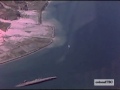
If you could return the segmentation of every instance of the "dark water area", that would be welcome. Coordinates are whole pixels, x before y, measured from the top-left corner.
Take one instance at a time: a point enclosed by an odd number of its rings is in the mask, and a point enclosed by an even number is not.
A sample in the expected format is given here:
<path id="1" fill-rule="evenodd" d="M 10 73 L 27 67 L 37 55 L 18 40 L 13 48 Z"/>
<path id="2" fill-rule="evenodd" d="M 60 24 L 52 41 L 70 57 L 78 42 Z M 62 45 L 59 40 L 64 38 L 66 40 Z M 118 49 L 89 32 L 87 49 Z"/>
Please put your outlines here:
<path id="1" fill-rule="evenodd" d="M 120 35 L 120 27 L 119 25 L 120 21 L 119 17 L 120 13 L 119 8 L 120 7 L 119 4 L 120 2 L 96 2 L 96 18 L 82 27 L 81 27 L 76 31 L 74 40 L 75 40 L 73 52 L 72 50 L 70 57 L 69 57 L 66 59 L 71 60 L 71 64 L 69 67 L 70 70 L 73 69 L 73 73 L 77 73 L 75 74 L 79 77 L 78 84 L 79 88 L 119 88 L 120 80 L 119 78 L 120 74 L 119 70 L 120 68 L 119 64 L 120 62 L 119 58 L 120 54 L 120 39 L 119 41 Z M 110 79 L 115 79 L 115 87 L 97 87 L 93 86 L 93 80 L 97 78 L 100 79 L 105 79 L 103 78 Z M 67 63 L 70 61 L 66 62 Z"/>
<path id="2" fill-rule="evenodd" d="M 93 84 L 93 80 L 96 78 L 102 79 L 105 78 L 109 79 L 109 78 L 113 79 L 111 78 L 115 79 L 115 86 L 117 86 L 117 84 L 119 88 L 119 75 L 120 75 L 119 70 L 119 62 L 120 46 L 120 42 L 118 38 L 120 38 L 119 33 L 120 35 L 120 32 L 114 29 L 113 24 L 111 24 L 108 22 L 105 23 L 109 23 L 110 26 L 109 27 L 102 24 L 102 23 L 104 23 L 99 19 L 95 19 L 95 20 L 81 28 L 81 31 L 76 32 L 75 43 L 73 47 L 75 47 L 69 56 L 71 57 L 67 57 L 67 60 L 71 60 L 71 62 L 71 66 L 70 64 L 69 69 L 72 70 L 73 68 L 73 73 L 77 73 L 79 74 L 79 78 L 83 80 L 79 80 L 79 83 L 84 83 L 82 84 L 84 85 L 80 87 L 84 88 L 89 87 L 94 88 Z M 96 24 L 98 20 L 100 24 Z M 106 30 L 109 30 L 109 32 L 104 31 Z M 66 65 L 67 64 L 69 61 L 66 61 Z M 77 85 L 81 86 L 79 84 Z M 93 28 L 94 27 L 96 28 Z"/>
<path id="3" fill-rule="evenodd" d="M 120 82 L 120 64 L 119 66 L 120 60 L 120 39 L 119 41 L 120 35 L 120 24 L 119 26 L 120 21 L 119 17 L 120 13 L 120 2 L 116 1 L 103 1 L 105 2 L 99 1 L 68 1 L 67 3 L 62 1 L 53 1 L 53 3 L 49 4 L 47 9 L 45 10 L 49 12 L 47 18 L 47 20 L 54 19 L 61 24 L 63 30 L 58 30 L 60 29 L 56 27 L 56 36 L 63 37 L 59 32 L 63 32 L 66 37 L 66 42 L 62 45 L 57 47 L 47 48 L 34 54 L 20 60 L 7 64 L 3 66 L 0 66 L 0 88 L 14 88 L 15 85 L 20 83 L 24 81 L 25 80 L 32 80 L 39 77 L 44 77 L 55 76 L 59 77 L 55 80 L 46 82 L 39 84 L 23 87 L 22 88 L 28 89 L 32 88 L 33 89 L 57 89 L 55 88 L 62 89 L 81 89 L 86 88 L 93 89 L 98 88 L 103 89 L 107 88 L 111 89 L 115 88 L 119 88 Z M 115 86 L 103 87 L 95 87 L 94 84 L 94 79 L 114 79 L 115 81 Z M 68 50 L 68 44 L 72 46 Z"/>

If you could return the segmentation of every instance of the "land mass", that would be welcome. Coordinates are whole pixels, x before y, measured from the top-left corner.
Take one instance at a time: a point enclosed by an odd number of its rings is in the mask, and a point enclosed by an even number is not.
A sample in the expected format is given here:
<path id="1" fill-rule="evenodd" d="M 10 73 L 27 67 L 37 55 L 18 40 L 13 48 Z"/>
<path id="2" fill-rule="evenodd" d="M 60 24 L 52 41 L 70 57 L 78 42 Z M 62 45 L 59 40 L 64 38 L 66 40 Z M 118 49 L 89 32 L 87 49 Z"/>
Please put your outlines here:
<path id="1" fill-rule="evenodd" d="M 4 64 L 18 59 L 18 58 L 23 57 L 39 50 L 49 45 L 53 42 L 54 34 L 54 27 L 52 26 L 47 25 L 43 25 L 41 21 L 41 13 L 47 5 L 49 3 L 46 1 L 0 1 L 0 36 L 0 64 Z"/>

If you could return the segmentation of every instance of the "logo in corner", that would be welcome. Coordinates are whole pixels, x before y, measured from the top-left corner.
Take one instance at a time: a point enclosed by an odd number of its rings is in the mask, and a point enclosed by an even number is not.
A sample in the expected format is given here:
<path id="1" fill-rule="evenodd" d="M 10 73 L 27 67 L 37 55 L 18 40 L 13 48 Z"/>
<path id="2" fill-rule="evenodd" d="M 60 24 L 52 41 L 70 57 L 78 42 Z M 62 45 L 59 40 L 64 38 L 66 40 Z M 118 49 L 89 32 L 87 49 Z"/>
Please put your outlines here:
<path id="1" fill-rule="evenodd" d="M 114 86 L 114 79 L 94 79 L 94 86 Z"/>

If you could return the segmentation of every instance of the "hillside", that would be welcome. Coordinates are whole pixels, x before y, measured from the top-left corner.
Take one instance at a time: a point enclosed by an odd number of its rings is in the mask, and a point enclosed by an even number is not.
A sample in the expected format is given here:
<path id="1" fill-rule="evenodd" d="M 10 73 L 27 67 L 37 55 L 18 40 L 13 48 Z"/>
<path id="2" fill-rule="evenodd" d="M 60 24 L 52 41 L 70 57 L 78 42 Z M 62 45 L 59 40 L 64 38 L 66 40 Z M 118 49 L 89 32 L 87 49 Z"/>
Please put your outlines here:
<path id="1" fill-rule="evenodd" d="M 20 18 L 18 17 L 21 17 L 19 10 L 29 10 L 27 9 L 31 10 L 35 10 L 42 11 L 45 6 L 46 6 L 47 2 L 45 1 L 0 1 L 0 19 L 9 20 L 16 20 Z M 9 22 L 9 24 L 7 23 L 0 22 L 0 29 L 4 31 L 6 31 L 10 24 Z"/>

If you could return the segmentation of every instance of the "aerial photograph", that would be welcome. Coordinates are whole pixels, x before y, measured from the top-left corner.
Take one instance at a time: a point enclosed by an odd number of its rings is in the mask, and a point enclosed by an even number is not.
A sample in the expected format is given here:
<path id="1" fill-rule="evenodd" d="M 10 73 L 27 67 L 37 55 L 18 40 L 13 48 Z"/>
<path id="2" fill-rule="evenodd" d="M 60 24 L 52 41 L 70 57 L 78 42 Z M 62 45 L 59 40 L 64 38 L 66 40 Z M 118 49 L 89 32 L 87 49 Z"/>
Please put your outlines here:
<path id="1" fill-rule="evenodd" d="M 0 89 L 120 89 L 120 43 L 120 9 L 120 1 L 69 1 L 35 0 L 8 0 L 10 1 L 1 0 L 0 3 Z"/>

